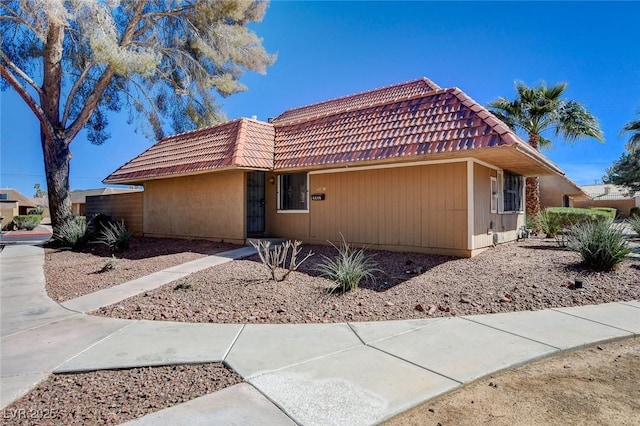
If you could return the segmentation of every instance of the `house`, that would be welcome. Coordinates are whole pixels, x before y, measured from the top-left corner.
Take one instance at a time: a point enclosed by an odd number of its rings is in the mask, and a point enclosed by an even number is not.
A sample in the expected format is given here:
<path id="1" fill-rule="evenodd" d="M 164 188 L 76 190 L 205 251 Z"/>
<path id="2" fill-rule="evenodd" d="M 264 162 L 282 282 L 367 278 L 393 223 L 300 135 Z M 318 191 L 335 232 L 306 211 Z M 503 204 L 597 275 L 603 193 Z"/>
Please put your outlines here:
<path id="1" fill-rule="evenodd" d="M 70 192 L 73 214 L 77 216 L 86 216 L 86 205 L 88 196 L 96 196 L 116 194 L 136 192 L 141 190 L 133 188 L 97 188 L 99 189 L 78 190 L 74 190 Z"/>
<path id="2" fill-rule="evenodd" d="M 13 217 L 19 215 L 27 215 L 31 210 L 37 206 L 34 202 L 15 189 L 9 188 L 0 188 L 0 205 L 1 227 L 2 229 L 13 220 Z"/>
<path id="3" fill-rule="evenodd" d="M 597 184 L 595 185 L 586 185 L 581 187 L 588 196 L 587 199 L 578 201 L 573 205 L 576 207 L 586 208 L 599 207 L 608 207 L 617 209 L 618 216 L 623 217 L 629 216 L 631 208 L 636 207 L 640 207 L 640 193 L 636 193 L 632 196 L 626 187 L 609 184 Z"/>
<path id="4" fill-rule="evenodd" d="M 580 187 L 565 176 L 554 175 L 550 176 L 543 176 L 539 177 L 540 196 L 540 203 L 543 208 L 550 207 L 574 207 L 579 201 L 585 201 L 590 199 L 589 195 Z"/>
<path id="5" fill-rule="evenodd" d="M 563 172 L 539 152 L 531 147 L 486 109 L 457 88 L 441 88 L 426 77 L 411 81 L 288 110 L 268 122 L 244 118 L 165 138 L 109 175 L 103 183 L 144 185 L 144 235 L 213 239 L 240 243 L 253 236 L 276 236 L 316 243 L 339 240 L 341 232 L 348 242 L 384 249 L 445 254 L 470 257 L 497 243 L 515 240 L 524 223 L 524 176 L 563 176 Z"/>

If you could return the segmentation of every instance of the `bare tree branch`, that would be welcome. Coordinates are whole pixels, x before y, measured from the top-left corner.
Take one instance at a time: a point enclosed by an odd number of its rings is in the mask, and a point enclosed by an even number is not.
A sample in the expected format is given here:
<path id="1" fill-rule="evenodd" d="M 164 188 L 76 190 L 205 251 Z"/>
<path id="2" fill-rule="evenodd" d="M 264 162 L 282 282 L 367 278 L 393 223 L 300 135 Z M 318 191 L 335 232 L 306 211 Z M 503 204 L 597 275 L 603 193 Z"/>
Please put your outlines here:
<path id="1" fill-rule="evenodd" d="M 43 110 L 33 97 L 25 89 L 15 77 L 4 65 L 0 63 L 0 75 L 12 86 L 33 112 L 40 123 L 43 131 L 49 137 L 53 138 L 54 134 L 54 130 L 51 124 L 48 120 Z"/>
<path id="2" fill-rule="evenodd" d="M 66 127 L 66 123 L 68 119 L 72 103 L 75 96 L 94 64 L 89 62 L 78 78 L 75 82 L 71 89 L 67 98 L 63 115 L 61 122 L 62 127 Z"/>
<path id="3" fill-rule="evenodd" d="M 25 80 L 38 94 L 38 95 L 42 95 L 42 91 L 38 84 L 31 79 L 25 72 L 12 62 L 8 56 L 3 52 L 5 51 L 0 50 L 0 56 L 6 63 L 11 70 L 21 78 Z"/>

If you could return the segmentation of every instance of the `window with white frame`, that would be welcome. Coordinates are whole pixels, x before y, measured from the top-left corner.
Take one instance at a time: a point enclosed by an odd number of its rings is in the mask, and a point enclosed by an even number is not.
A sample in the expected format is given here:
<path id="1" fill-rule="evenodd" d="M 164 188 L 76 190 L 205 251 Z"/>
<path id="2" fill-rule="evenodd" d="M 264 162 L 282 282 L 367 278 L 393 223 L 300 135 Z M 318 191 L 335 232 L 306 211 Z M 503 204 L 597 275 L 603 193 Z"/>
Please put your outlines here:
<path id="1" fill-rule="evenodd" d="M 498 199 L 499 201 L 498 185 L 497 178 L 492 176 L 491 178 L 490 176 L 490 184 L 491 182 L 490 189 L 490 212 L 493 213 L 497 213 L 498 211 Z"/>
<path id="2" fill-rule="evenodd" d="M 524 177 L 504 170 L 503 177 L 503 211 L 508 212 L 523 211 Z"/>
<path id="3" fill-rule="evenodd" d="M 278 210 L 285 211 L 308 211 L 308 180 L 307 173 L 294 173 L 290 174 L 283 174 L 278 176 Z"/>

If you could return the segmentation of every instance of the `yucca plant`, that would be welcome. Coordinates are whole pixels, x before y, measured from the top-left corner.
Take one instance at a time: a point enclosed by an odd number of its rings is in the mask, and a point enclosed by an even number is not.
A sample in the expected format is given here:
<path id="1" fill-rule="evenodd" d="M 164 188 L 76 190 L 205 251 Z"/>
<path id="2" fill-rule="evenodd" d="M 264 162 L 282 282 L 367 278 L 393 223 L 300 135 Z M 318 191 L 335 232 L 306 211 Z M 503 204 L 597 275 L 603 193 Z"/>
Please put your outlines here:
<path id="1" fill-rule="evenodd" d="M 123 220 L 122 222 L 109 223 L 104 226 L 99 235 L 98 242 L 105 244 L 110 247 L 114 251 L 121 252 L 127 250 L 129 247 L 130 240 L 132 235 L 125 225 Z"/>
<path id="2" fill-rule="evenodd" d="M 72 220 L 56 228 L 53 237 L 54 242 L 64 247 L 69 247 L 74 250 L 80 250 L 88 244 L 89 240 L 89 235 L 88 235 L 86 222 L 82 220 Z"/>
<path id="3" fill-rule="evenodd" d="M 338 255 L 332 259 L 323 255 L 323 259 L 316 269 L 321 275 L 333 281 L 335 285 L 331 292 L 340 289 L 343 293 L 357 288 L 363 279 L 369 279 L 375 282 L 375 273 L 381 271 L 371 256 L 367 255 L 364 248 L 358 249 L 352 248 L 346 241 L 341 233 L 342 241 L 340 248 L 330 242 L 330 244 L 338 251 Z"/>
<path id="4" fill-rule="evenodd" d="M 596 270 L 607 271 L 611 270 L 617 265 L 624 260 L 626 256 L 632 252 L 627 243 L 620 226 L 615 225 L 611 219 L 598 222 L 586 222 L 575 225 L 569 230 L 569 247 L 580 254 L 586 266 Z"/>
<path id="5" fill-rule="evenodd" d="M 636 234 L 640 235 L 640 215 L 631 215 L 627 220 L 627 221 L 633 230 Z"/>

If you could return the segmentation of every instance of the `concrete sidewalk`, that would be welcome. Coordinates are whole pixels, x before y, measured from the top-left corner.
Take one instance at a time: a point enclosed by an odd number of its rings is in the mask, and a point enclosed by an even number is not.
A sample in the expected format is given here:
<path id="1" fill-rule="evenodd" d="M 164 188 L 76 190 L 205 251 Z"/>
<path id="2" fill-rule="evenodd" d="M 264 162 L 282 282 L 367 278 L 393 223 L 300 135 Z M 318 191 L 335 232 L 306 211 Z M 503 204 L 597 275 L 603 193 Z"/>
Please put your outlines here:
<path id="1" fill-rule="evenodd" d="M 636 301 L 589 306 L 452 318 L 359 323 L 263 325 L 247 324 L 198 324 L 152 321 L 132 321 L 88 316 L 68 309 L 87 310 L 101 303 L 108 304 L 128 293 L 105 293 L 89 302 L 68 301 L 63 307 L 45 297 L 42 248 L 12 245 L 0 253 L 2 296 L 2 407 L 26 392 L 50 372 L 71 372 L 158 365 L 223 361 L 243 377 L 246 382 L 133 421 L 127 424 L 179 424 L 368 425 L 378 423 L 427 400 L 483 376 L 565 350 L 599 342 L 638 335 L 640 331 L 640 302 Z M 215 261 L 210 259 L 163 275 L 167 279 Z"/>

